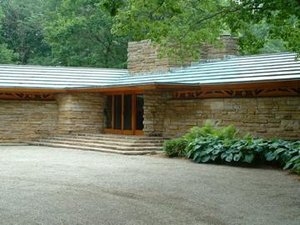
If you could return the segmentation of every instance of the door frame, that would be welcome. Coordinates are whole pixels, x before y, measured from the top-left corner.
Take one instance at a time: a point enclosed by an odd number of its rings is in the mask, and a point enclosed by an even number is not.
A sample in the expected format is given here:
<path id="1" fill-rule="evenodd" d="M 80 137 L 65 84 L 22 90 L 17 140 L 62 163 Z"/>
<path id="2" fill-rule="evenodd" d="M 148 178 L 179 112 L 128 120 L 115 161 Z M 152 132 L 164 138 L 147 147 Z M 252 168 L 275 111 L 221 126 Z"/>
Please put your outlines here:
<path id="1" fill-rule="evenodd" d="M 131 135 L 144 135 L 144 134 L 143 130 L 137 130 L 136 127 L 136 118 L 137 114 L 136 101 L 137 95 L 144 94 L 140 92 L 114 92 L 112 93 L 106 93 L 105 96 L 112 96 L 112 123 L 112 128 L 104 128 L 104 133 L 112 134 Z M 131 130 L 124 130 L 124 96 L 126 95 L 130 95 L 132 96 L 131 103 L 131 109 L 132 107 L 131 114 Z M 115 117 L 115 109 L 114 111 L 115 104 L 115 100 L 114 96 L 116 96 L 117 95 L 121 95 L 121 129 L 114 129 Z"/>

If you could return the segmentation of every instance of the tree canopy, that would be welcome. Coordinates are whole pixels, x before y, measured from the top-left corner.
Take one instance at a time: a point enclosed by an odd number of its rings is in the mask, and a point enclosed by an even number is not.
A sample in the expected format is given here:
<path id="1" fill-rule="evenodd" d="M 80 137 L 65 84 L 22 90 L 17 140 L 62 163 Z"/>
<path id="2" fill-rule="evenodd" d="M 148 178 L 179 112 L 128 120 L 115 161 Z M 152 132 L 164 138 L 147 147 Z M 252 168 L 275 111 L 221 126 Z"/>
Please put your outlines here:
<path id="1" fill-rule="evenodd" d="M 45 0 L 24 0 L 20 1 L 16 0 L 2 0 L 1 5 L 3 16 L 1 23 L 2 30 L 1 35 L 2 42 L 6 44 L 9 49 L 17 54 L 16 61 L 22 64 L 33 63 L 36 61 L 39 62 L 50 54 L 50 49 L 48 45 L 44 40 L 43 29 L 43 21 L 45 6 Z"/>
<path id="2" fill-rule="evenodd" d="M 45 25 L 45 31 L 46 39 L 52 49 L 56 64 L 76 66 L 118 67 L 124 67 L 124 63 L 126 62 L 127 50 L 127 42 L 126 36 L 120 37 L 113 35 L 111 31 L 114 17 L 117 5 L 107 4 L 110 1 L 94 0 L 79 0 L 75 1 L 69 0 L 64 0 L 58 9 L 50 15 L 50 20 Z"/>
<path id="3" fill-rule="evenodd" d="M 117 16 L 114 26 L 114 32 L 121 34 L 130 34 L 135 40 L 152 39 L 164 46 L 168 43 L 176 43 L 177 46 L 181 46 L 187 51 L 193 51 L 195 44 L 203 43 L 216 43 L 220 34 L 227 32 L 239 37 L 240 51 L 245 54 L 250 54 L 262 52 L 282 51 L 287 50 L 300 52 L 300 1 L 296 0 L 220 0 L 216 1 L 210 0 L 203 1 L 193 0 L 153 0 L 149 1 L 139 0 L 128 0 L 128 4 L 121 10 Z"/>
<path id="4" fill-rule="evenodd" d="M 171 48 L 170 54 L 180 55 L 186 52 L 191 52 L 194 56 L 198 56 L 199 50 L 198 46 L 204 43 L 218 44 L 218 38 L 221 34 L 229 33 L 238 37 L 241 54 L 249 54 L 288 51 L 294 51 L 300 53 L 300 0 L 207 0 L 203 1 L 195 0 L 62 0 L 0 0 L 0 63 L 38 64 L 45 65 L 83 66 L 106 67 L 115 67 L 119 68 L 126 67 L 127 42 L 131 40 L 136 41 L 146 39 L 150 39 L 164 47 L 173 45 L 177 48 Z"/>
<path id="5" fill-rule="evenodd" d="M 1 30 L 0 35 L 0 49 L 1 53 L 0 63 L 4 63 L 11 62 L 23 64 L 57 65 L 70 66 L 116 67 L 126 67 L 127 45 L 127 35 L 121 37 L 114 35 L 111 31 L 114 17 L 120 4 L 117 2 L 112 4 L 113 1 L 103 0 L 21 0 L 0 0 L 0 7 L 2 14 L 0 25 Z"/>

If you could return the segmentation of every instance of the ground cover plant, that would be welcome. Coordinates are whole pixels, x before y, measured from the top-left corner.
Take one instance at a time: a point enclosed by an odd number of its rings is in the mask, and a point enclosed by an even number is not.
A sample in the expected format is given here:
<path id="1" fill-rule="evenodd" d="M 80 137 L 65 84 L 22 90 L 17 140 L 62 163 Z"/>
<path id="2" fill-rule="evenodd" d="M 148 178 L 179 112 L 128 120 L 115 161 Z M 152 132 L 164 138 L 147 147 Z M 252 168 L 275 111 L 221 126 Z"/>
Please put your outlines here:
<path id="1" fill-rule="evenodd" d="M 259 138 L 255 138 L 250 135 L 248 135 L 241 137 L 237 129 L 233 126 L 229 126 L 222 128 L 216 127 L 209 122 L 202 127 L 194 127 L 187 133 L 181 137 L 176 139 L 166 141 L 163 148 L 167 156 L 172 157 L 185 157 L 190 159 L 197 163 L 211 163 L 235 165 L 249 165 L 268 164 L 277 165 L 285 169 L 289 169 L 293 172 L 300 174 L 300 141 L 289 141 L 277 139 L 269 140 Z"/>

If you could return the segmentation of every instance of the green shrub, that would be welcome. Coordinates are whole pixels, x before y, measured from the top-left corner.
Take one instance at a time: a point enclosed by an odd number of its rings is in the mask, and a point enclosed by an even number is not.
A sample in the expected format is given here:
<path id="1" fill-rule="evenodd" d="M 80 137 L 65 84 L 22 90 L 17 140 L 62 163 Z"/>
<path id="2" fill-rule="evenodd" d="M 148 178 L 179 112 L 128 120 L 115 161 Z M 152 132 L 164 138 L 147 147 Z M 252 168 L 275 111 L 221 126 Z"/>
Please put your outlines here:
<path id="1" fill-rule="evenodd" d="M 224 128 L 217 128 L 209 121 L 208 120 L 203 127 L 194 127 L 186 134 L 181 138 L 165 141 L 163 149 L 168 157 L 177 157 L 177 156 L 181 157 L 186 156 L 186 154 L 192 146 L 188 146 L 188 144 L 193 142 L 198 138 L 204 138 L 204 137 L 208 139 L 209 145 L 211 147 L 215 147 L 213 141 L 215 137 L 215 139 L 226 140 L 226 142 L 231 142 L 232 139 L 235 138 L 238 132 L 236 128 L 233 126 L 228 126 Z"/>
<path id="2" fill-rule="evenodd" d="M 229 125 L 229 126 L 223 128 L 217 129 L 217 133 L 216 133 L 218 137 L 224 140 L 229 139 L 227 140 L 232 140 L 236 138 L 237 138 L 239 132 L 238 131 L 233 125 Z"/>
<path id="3" fill-rule="evenodd" d="M 275 140 L 271 141 L 267 141 L 267 145 L 264 151 L 264 156 L 267 161 L 275 161 L 279 163 L 287 169 L 292 167 L 292 163 L 287 166 L 287 163 L 293 158 L 300 155 L 300 141 L 296 141 L 294 142 L 290 141 L 278 140 Z"/>
<path id="4" fill-rule="evenodd" d="M 186 149 L 187 153 L 186 154 L 187 158 L 189 158 L 198 163 L 215 162 L 219 161 L 221 155 L 225 150 L 223 142 L 220 138 L 212 136 L 208 137 L 199 137 L 197 138 L 193 141 L 189 143 Z"/>
<path id="5" fill-rule="evenodd" d="M 293 172 L 296 173 L 300 175 L 300 151 L 299 154 L 291 158 L 286 164 L 284 168 L 285 169 L 290 169 L 292 173 Z"/>
<path id="6" fill-rule="evenodd" d="M 196 138 L 203 137 L 213 136 L 216 137 L 223 139 L 233 139 L 237 137 L 238 133 L 238 131 L 234 126 L 230 125 L 226 127 L 222 128 L 217 128 L 212 122 L 208 121 L 203 125 L 205 126 L 201 127 L 195 127 L 191 128 L 189 132 L 184 135 L 183 138 L 188 141 L 192 141 L 196 139 Z"/>
<path id="7" fill-rule="evenodd" d="M 229 163 L 233 164 L 244 163 L 253 163 L 255 159 L 259 159 L 259 153 L 257 150 L 253 141 L 241 140 L 225 140 L 219 137 L 200 137 L 195 140 L 188 145 L 187 150 L 187 157 L 198 163 L 214 162 L 221 163 Z"/>
<path id="8" fill-rule="evenodd" d="M 167 156 L 172 157 L 184 157 L 186 154 L 186 150 L 185 150 L 188 143 L 185 139 L 181 138 L 177 138 L 177 139 L 168 140 L 164 142 L 163 149 Z"/>
<path id="9" fill-rule="evenodd" d="M 229 163 L 241 162 L 246 163 L 253 163 L 258 154 L 256 151 L 256 149 L 253 144 L 252 141 L 242 140 L 235 140 L 231 145 L 226 148 L 226 151 L 223 152 L 221 156 L 221 159 Z"/>
<path id="10" fill-rule="evenodd" d="M 233 126 L 228 126 L 224 128 L 217 128 L 212 125 L 212 123 L 207 123 L 202 127 L 194 127 L 186 134 L 182 138 L 166 141 L 164 145 L 164 150 L 169 157 L 184 156 L 198 163 L 223 163 L 237 165 L 246 163 L 250 164 L 270 162 L 280 165 L 285 169 L 289 169 L 293 172 L 300 174 L 300 141 L 268 140 L 254 138 L 249 135 L 242 138 L 238 138 L 238 130 Z"/>

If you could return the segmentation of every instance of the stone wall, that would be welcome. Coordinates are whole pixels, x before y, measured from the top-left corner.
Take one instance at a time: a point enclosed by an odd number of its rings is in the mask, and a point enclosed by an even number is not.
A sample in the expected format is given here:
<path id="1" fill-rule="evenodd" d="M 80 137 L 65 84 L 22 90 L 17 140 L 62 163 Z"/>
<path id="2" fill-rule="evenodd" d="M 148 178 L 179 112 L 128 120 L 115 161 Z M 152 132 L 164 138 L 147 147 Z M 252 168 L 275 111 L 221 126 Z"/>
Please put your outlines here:
<path id="1" fill-rule="evenodd" d="M 146 136 L 162 136 L 164 131 L 164 127 L 165 109 L 166 103 L 168 96 L 168 94 L 166 94 L 158 92 L 149 92 L 151 91 L 144 93 L 144 127 L 143 131 Z"/>
<path id="2" fill-rule="evenodd" d="M 163 58 L 159 56 L 159 49 L 156 45 L 156 48 L 153 43 L 149 40 L 143 40 L 145 41 L 135 42 L 129 42 L 128 45 L 128 60 L 127 58 L 128 70 L 133 74 L 144 73 L 149 72 L 160 71 L 164 72 L 168 70 L 170 67 L 168 59 L 164 56 Z"/>
<path id="3" fill-rule="evenodd" d="M 164 72 L 168 71 L 171 67 L 179 67 L 189 65 L 195 60 L 193 56 L 188 52 L 181 52 L 180 55 L 178 51 L 173 57 L 161 56 L 159 50 L 159 46 L 154 44 L 151 40 L 145 40 L 137 42 L 129 42 L 128 45 L 128 60 L 127 60 L 129 72 L 134 75 L 146 73 L 157 72 Z M 198 57 L 202 60 L 207 60 L 223 58 L 224 56 L 233 55 L 238 55 L 238 50 L 237 39 L 229 35 L 224 35 L 220 37 L 220 46 L 218 47 L 208 44 L 199 44 L 193 48 L 197 49 L 201 52 L 201 56 Z M 179 49 L 175 45 L 170 45 L 169 49 Z"/>
<path id="4" fill-rule="evenodd" d="M 201 60 L 221 59 L 222 59 L 226 56 L 238 55 L 239 54 L 238 45 L 238 39 L 233 37 L 229 35 L 224 35 L 220 37 L 220 42 L 221 46 L 220 47 L 216 47 L 210 44 L 204 44 L 201 49 Z"/>
<path id="5" fill-rule="evenodd" d="M 95 93 L 97 94 L 78 93 L 80 94 L 60 94 L 56 95 L 56 101 L 40 101 L 18 100 L 0 100 L 0 142 L 22 142 L 58 134 L 77 133 L 101 133 L 103 129 L 103 112 L 104 98 L 101 94 Z"/>
<path id="6" fill-rule="evenodd" d="M 58 120 L 57 133 L 61 134 L 72 133 L 101 133 L 103 129 L 104 123 L 104 114 L 103 110 L 104 106 L 104 96 L 98 93 L 79 93 L 77 94 L 58 94 L 56 97 L 58 104 L 59 116 Z"/>
<path id="7" fill-rule="evenodd" d="M 57 105 L 55 101 L 36 101 L 14 100 L 0 100 L 0 143 L 15 142 L 22 142 L 27 141 L 31 139 L 39 138 L 53 134 L 56 128 L 57 118 Z"/>
<path id="8" fill-rule="evenodd" d="M 262 97 L 260 98 L 234 98 L 212 99 L 182 100 L 168 100 L 163 108 L 165 109 L 163 113 L 165 117 L 163 126 L 164 130 L 163 132 L 164 136 L 169 136 L 173 137 L 181 135 L 194 126 L 202 126 L 207 120 L 211 120 L 220 126 L 224 126 L 232 124 L 236 126 L 243 133 L 248 133 L 260 137 L 272 138 L 277 137 L 287 139 L 300 139 L 300 97 Z"/>

